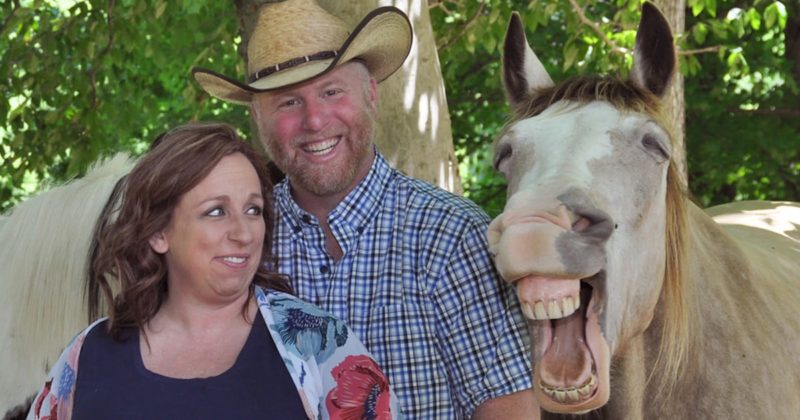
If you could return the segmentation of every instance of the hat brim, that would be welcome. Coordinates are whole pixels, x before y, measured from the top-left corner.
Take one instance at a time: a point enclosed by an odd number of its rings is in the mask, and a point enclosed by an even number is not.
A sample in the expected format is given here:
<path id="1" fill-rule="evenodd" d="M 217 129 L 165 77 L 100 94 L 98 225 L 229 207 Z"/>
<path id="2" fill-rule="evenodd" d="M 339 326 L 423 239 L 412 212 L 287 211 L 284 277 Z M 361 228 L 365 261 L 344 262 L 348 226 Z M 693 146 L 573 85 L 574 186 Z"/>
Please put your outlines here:
<path id="1" fill-rule="evenodd" d="M 357 58 L 365 64 L 373 77 L 380 83 L 401 67 L 410 50 L 412 41 L 412 31 L 410 22 L 403 12 L 392 6 L 376 8 L 365 16 L 342 45 L 335 58 L 304 63 L 294 67 L 280 71 L 249 84 L 242 83 L 234 79 L 205 68 L 193 68 L 192 73 L 194 78 L 208 94 L 225 101 L 249 106 L 254 93 L 266 92 L 290 86 L 320 76 L 345 63 Z"/>

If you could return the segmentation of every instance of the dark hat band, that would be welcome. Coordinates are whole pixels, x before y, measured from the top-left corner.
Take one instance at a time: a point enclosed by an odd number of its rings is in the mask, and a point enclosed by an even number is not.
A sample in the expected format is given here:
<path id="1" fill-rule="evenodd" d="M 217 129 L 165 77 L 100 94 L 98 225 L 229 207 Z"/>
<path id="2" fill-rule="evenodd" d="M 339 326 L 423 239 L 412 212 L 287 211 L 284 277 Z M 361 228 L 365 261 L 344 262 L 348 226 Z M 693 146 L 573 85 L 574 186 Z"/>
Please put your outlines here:
<path id="1" fill-rule="evenodd" d="M 339 52 L 332 50 L 330 51 L 324 51 L 310 55 L 294 58 L 272 66 L 267 67 L 258 71 L 251 75 L 248 79 L 249 84 L 253 83 L 261 78 L 266 77 L 279 71 L 312 61 L 323 60 L 337 57 Z"/>

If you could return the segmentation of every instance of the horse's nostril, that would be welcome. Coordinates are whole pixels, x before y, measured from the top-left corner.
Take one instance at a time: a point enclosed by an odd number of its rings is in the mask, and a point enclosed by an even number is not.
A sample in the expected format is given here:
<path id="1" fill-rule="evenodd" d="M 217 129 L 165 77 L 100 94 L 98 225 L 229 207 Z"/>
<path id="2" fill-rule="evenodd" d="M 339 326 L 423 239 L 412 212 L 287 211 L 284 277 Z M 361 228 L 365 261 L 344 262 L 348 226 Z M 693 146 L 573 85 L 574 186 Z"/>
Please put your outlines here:
<path id="1" fill-rule="evenodd" d="M 616 227 L 616 225 L 606 213 L 596 208 L 586 208 L 575 211 L 579 218 L 573 225 L 573 231 L 581 234 L 581 236 L 594 238 L 599 241 L 605 241 L 610 237 Z"/>
<path id="2" fill-rule="evenodd" d="M 572 230 L 576 232 L 581 232 L 587 229 L 591 224 L 591 223 L 588 219 L 584 217 L 580 217 L 572 226 Z"/>

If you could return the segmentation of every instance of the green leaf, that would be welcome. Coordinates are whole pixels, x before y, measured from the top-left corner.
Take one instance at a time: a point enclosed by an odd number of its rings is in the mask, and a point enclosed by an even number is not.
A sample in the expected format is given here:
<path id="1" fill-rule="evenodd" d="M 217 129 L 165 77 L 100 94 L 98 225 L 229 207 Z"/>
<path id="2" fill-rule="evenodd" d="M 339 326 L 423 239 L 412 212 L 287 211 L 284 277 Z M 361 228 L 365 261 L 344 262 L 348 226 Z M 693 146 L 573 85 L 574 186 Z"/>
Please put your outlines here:
<path id="1" fill-rule="evenodd" d="M 697 23 L 692 29 L 692 36 L 695 41 L 699 44 L 704 44 L 709 31 L 707 26 L 702 23 Z"/>
<path id="2" fill-rule="evenodd" d="M 564 48 L 564 57 L 563 70 L 568 70 L 574 65 L 578 58 L 579 52 L 579 48 L 575 44 L 570 42 Z"/>
<path id="3" fill-rule="evenodd" d="M 711 17 L 716 17 L 717 5 L 717 0 L 705 0 L 705 9 Z"/>
<path id="4" fill-rule="evenodd" d="M 705 7 L 705 3 L 698 1 L 692 4 L 692 12 L 693 16 L 698 16 L 703 11 Z"/>
<path id="5" fill-rule="evenodd" d="M 772 28 L 778 20 L 778 12 L 774 3 L 765 9 L 764 14 L 765 24 L 767 28 Z"/>
<path id="6" fill-rule="evenodd" d="M 166 1 L 159 1 L 156 6 L 156 10 L 155 17 L 156 19 L 160 19 L 166 9 L 167 3 Z"/>
<path id="7" fill-rule="evenodd" d="M 760 29 L 761 25 L 761 16 L 758 12 L 758 11 L 753 8 L 752 8 L 747 11 L 747 16 L 749 20 L 751 28 L 757 31 Z"/>

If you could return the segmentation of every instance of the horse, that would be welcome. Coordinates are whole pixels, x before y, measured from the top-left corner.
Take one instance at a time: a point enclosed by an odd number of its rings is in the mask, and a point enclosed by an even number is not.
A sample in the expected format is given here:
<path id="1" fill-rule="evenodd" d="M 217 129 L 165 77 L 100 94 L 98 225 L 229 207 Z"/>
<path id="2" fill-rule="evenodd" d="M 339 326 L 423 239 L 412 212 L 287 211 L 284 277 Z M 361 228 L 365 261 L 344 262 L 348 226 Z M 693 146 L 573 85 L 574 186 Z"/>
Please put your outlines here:
<path id="1" fill-rule="evenodd" d="M 493 165 L 508 181 L 506 207 L 489 225 L 488 242 L 498 270 L 506 281 L 513 282 L 532 336 L 533 383 L 543 418 L 640 419 L 694 418 L 795 419 L 800 414 L 800 283 L 800 204 L 787 202 L 749 202 L 728 204 L 705 211 L 692 202 L 674 158 L 677 145 L 663 110 L 663 98 L 675 71 L 676 53 L 668 22 L 653 4 L 644 3 L 635 42 L 634 63 L 628 77 L 579 76 L 556 85 L 528 44 L 519 14 L 512 13 L 503 46 L 503 80 L 512 115 L 494 143 Z"/>
<path id="2" fill-rule="evenodd" d="M 96 222 L 117 183 L 132 167 L 132 160 L 125 154 L 119 154 L 92 168 L 86 176 L 48 190 L 20 203 L 0 220 L 0 240 L 3 245 L 0 251 L 0 367 L 0 411 L 6 419 L 15 416 L 24 417 L 34 395 L 64 346 L 96 316 L 88 310 L 91 291 L 86 289 L 90 247 Z"/>

